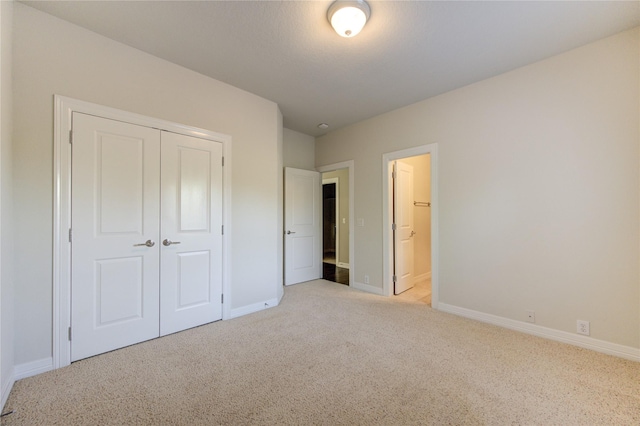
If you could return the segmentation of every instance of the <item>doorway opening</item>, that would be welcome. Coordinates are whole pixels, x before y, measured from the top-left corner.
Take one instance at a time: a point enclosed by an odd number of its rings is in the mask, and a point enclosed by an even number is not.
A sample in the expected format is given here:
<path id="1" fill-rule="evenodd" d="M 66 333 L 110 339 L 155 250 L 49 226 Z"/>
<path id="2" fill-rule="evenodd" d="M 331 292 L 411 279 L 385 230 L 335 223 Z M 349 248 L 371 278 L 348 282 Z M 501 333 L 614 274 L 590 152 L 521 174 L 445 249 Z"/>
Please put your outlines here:
<path id="1" fill-rule="evenodd" d="M 383 174 L 385 181 L 383 192 L 384 208 L 383 212 L 384 276 L 384 294 L 409 300 L 421 302 L 436 308 L 438 300 L 437 265 L 437 187 L 436 182 L 437 146 L 433 144 L 383 155 Z"/>
<path id="2" fill-rule="evenodd" d="M 322 195 L 323 229 L 322 233 L 323 249 L 323 263 L 336 265 L 339 257 L 339 234 L 338 219 L 340 211 L 339 182 L 339 178 L 323 178 L 322 183 Z"/>
<path id="3" fill-rule="evenodd" d="M 351 211 L 353 210 L 353 161 L 318 168 L 322 175 L 322 278 L 331 281 L 347 285 L 351 284 L 353 268 L 352 233 L 353 228 Z"/>
<path id="4" fill-rule="evenodd" d="M 430 217 L 430 154 L 421 155 L 396 160 L 389 164 L 392 168 L 393 192 L 393 224 L 392 229 L 394 245 L 394 277 L 393 281 L 394 295 L 407 300 L 417 301 L 431 305 L 431 257 L 430 248 L 431 240 Z"/>

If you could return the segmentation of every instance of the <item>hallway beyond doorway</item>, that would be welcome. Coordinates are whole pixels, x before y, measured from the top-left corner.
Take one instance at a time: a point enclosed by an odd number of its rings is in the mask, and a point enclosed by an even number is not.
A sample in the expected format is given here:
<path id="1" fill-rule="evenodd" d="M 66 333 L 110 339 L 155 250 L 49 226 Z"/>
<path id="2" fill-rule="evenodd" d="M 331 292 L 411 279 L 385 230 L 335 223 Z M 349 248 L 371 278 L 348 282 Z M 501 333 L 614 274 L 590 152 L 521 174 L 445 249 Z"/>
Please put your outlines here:
<path id="1" fill-rule="evenodd" d="M 323 262 L 323 269 L 322 278 L 329 281 L 335 282 L 340 284 L 349 285 L 349 269 L 340 267 L 333 263 Z"/>

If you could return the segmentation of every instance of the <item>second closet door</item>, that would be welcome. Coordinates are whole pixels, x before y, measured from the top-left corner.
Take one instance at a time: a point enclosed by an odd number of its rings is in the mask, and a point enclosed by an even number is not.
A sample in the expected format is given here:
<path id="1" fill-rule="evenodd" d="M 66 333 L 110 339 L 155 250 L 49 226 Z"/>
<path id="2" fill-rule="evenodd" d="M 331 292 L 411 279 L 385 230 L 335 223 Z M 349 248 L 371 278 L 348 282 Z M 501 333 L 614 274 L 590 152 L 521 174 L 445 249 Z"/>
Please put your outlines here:
<path id="1" fill-rule="evenodd" d="M 161 254 L 160 295 L 160 334 L 164 335 L 217 320 L 222 318 L 221 296 L 222 292 L 222 143 L 166 132 L 162 132 L 161 157 L 161 233 L 160 250 Z"/>

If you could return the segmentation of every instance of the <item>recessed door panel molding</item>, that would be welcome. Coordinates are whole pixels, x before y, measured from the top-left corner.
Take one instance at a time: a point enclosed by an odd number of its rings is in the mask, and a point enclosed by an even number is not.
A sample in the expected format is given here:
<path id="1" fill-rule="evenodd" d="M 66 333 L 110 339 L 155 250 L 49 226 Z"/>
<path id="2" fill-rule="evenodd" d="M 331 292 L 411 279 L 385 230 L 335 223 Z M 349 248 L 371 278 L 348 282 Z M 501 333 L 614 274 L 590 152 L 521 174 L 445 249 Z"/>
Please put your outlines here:
<path id="1" fill-rule="evenodd" d="M 314 247 L 315 241 L 313 236 L 306 236 L 302 237 L 291 237 L 291 243 L 293 247 L 294 260 L 293 264 L 295 269 L 304 269 L 313 267 L 315 262 L 313 258 L 314 254 Z"/>
<path id="2" fill-rule="evenodd" d="M 222 319 L 222 208 L 223 192 L 222 143 L 168 132 L 162 132 L 162 170 L 161 189 L 162 193 L 161 230 L 162 235 L 161 258 L 161 281 L 160 334 L 164 335 L 217 320 Z"/>
<path id="3" fill-rule="evenodd" d="M 285 234 L 285 286 L 320 278 L 321 274 L 321 195 L 320 173 L 312 171 L 289 168 L 285 168 L 285 224 L 284 228 Z"/>
<path id="4" fill-rule="evenodd" d="M 210 268 L 211 264 L 211 255 L 210 251 L 198 251 L 192 252 L 181 253 L 177 256 L 178 264 L 178 279 L 176 287 L 178 297 L 177 298 L 176 310 L 180 310 L 207 304 L 211 302 L 211 295 L 210 280 L 211 272 Z"/>
<path id="5" fill-rule="evenodd" d="M 159 255 L 157 244 L 159 239 L 160 195 L 158 190 L 160 179 L 160 131 L 149 128 L 74 112 L 73 117 L 72 195 L 71 200 L 73 237 L 71 267 L 72 286 L 71 297 L 72 339 L 71 360 L 80 359 L 153 338 L 158 336 L 159 298 Z M 126 156 L 117 157 L 117 148 L 124 148 Z M 130 187 L 124 182 L 128 178 L 134 179 Z M 123 147 L 126 141 L 132 145 Z M 127 154 L 133 157 L 125 160 Z"/>
<path id="6" fill-rule="evenodd" d="M 96 132 L 96 175 L 94 180 L 96 184 L 96 201 L 98 205 L 96 212 L 99 216 L 99 234 L 143 234 L 144 176 L 144 140 L 125 136 L 101 132 Z"/>
<path id="7" fill-rule="evenodd" d="M 294 177 L 296 181 L 292 193 L 292 220 L 291 224 L 294 226 L 313 226 L 316 219 L 317 213 L 314 208 L 318 206 L 314 203 L 317 192 L 317 180 L 315 176 L 307 176 L 298 174 Z"/>
<path id="8" fill-rule="evenodd" d="M 180 232 L 210 232 L 211 206 L 212 159 L 211 154 L 208 150 L 195 149 L 182 146 L 178 148 L 179 160 L 179 179 L 177 188 L 179 200 L 179 210 L 178 214 Z"/>
<path id="9" fill-rule="evenodd" d="M 108 326 L 127 321 L 143 319 L 143 257 L 137 256 L 132 258 L 96 260 L 96 277 L 95 282 L 96 308 L 96 328 Z"/>

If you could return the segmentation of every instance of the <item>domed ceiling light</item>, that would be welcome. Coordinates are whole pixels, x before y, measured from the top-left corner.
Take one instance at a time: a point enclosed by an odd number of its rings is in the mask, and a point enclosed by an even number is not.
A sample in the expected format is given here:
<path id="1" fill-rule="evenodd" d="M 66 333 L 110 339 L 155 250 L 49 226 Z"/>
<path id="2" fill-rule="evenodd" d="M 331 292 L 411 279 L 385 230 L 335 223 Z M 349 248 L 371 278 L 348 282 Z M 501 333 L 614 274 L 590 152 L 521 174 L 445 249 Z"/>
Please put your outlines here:
<path id="1" fill-rule="evenodd" d="M 370 6 L 363 0 L 337 0 L 328 9 L 327 17 L 333 28 L 340 36 L 349 38 L 358 34 L 363 28 L 370 16 Z"/>

